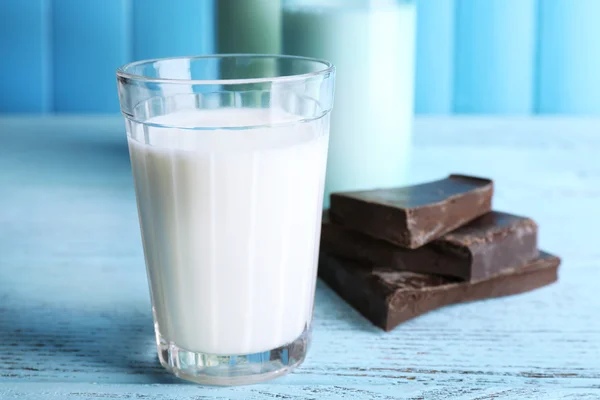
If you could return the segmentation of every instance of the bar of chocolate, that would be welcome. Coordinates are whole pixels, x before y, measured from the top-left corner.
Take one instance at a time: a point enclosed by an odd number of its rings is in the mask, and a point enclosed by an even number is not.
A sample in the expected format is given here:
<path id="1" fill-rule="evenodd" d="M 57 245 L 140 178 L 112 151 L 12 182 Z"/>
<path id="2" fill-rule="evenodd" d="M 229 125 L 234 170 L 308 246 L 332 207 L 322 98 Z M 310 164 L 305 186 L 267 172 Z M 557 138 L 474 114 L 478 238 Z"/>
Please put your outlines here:
<path id="1" fill-rule="evenodd" d="M 537 240 L 538 225 L 531 219 L 496 211 L 492 211 L 453 231 L 417 249 L 408 249 L 347 229 L 328 220 L 327 214 L 324 214 L 321 237 L 321 249 L 331 254 L 358 261 L 370 265 L 386 265 L 399 270 L 455 277 L 464 280 L 481 280 L 496 274 L 504 269 L 524 264 L 538 257 Z"/>
<path id="2" fill-rule="evenodd" d="M 493 191 L 493 182 L 488 179 L 459 175 L 450 175 L 448 178 L 424 184 L 397 188 L 332 194 L 330 210 L 332 220 L 347 227 L 407 248 L 417 248 L 453 230 L 490 211 Z"/>
<path id="3" fill-rule="evenodd" d="M 467 282 L 457 282 L 451 278 L 396 270 L 390 267 L 376 267 L 368 268 L 356 262 L 330 255 L 322 251 L 319 264 L 319 275 L 331 288 L 375 325 L 389 332 L 400 323 L 447 305 L 523 293 L 556 282 L 560 258 L 541 251 L 539 257 L 525 265 L 504 271 L 486 280 Z"/>

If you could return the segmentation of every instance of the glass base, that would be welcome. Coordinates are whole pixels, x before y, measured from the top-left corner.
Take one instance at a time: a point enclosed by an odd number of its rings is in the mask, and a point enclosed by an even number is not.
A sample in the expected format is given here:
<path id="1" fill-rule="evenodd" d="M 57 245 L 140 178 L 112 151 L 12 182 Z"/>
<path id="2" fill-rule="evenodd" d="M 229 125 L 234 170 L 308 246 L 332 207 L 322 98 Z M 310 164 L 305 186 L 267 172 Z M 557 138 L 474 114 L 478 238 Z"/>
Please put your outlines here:
<path id="1" fill-rule="evenodd" d="M 202 384 L 217 385 L 240 385 L 257 383 L 275 378 L 286 374 L 298 366 L 304 361 L 311 337 L 310 329 L 306 328 L 298 338 L 289 344 L 270 350 L 258 353 L 241 355 L 217 355 L 188 351 L 166 341 L 157 332 L 158 354 L 161 365 L 180 378 Z"/>

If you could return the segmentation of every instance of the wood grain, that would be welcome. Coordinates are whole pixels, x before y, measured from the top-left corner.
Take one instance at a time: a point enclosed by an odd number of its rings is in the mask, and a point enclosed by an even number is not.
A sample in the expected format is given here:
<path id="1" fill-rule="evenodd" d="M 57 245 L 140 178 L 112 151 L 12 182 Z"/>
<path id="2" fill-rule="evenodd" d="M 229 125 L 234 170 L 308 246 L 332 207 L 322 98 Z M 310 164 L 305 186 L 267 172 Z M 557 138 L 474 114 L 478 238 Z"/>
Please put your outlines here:
<path id="1" fill-rule="evenodd" d="M 533 217 L 540 225 L 540 246 L 563 257 L 559 283 L 529 294 L 445 308 L 404 324 L 387 334 L 372 326 L 321 282 L 318 286 L 315 310 L 314 340 L 307 361 L 298 371 L 270 383 L 246 387 L 216 388 L 187 384 L 166 373 L 156 360 L 150 310 L 131 175 L 121 120 L 117 117 L 71 118 L 5 118 L 0 118 L 0 312 L 0 399 L 268 399 L 272 398 L 325 399 L 600 399 L 600 297 L 598 293 L 600 250 L 598 239 L 600 187 L 600 120 L 564 119 L 425 119 L 417 120 L 411 177 L 414 182 L 438 178 L 454 172 L 493 177 L 496 183 L 495 207 L 500 210 Z"/>

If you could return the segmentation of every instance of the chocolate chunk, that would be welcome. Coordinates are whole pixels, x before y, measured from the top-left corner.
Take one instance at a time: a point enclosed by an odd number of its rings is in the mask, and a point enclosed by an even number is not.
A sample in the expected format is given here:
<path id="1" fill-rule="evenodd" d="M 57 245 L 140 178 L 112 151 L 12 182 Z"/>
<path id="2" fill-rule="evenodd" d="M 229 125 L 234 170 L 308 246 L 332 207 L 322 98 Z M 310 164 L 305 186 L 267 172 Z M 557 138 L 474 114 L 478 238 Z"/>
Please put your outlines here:
<path id="1" fill-rule="evenodd" d="M 368 268 L 356 262 L 330 255 L 322 251 L 319 264 L 319 275 L 330 287 L 374 324 L 389 332 L 400 323 L 447 305 L 523 293 L 549 284 L 557 280 L 557 272 L 560 261 L 558 257 L 542 252 L 538 258 L 522 266 L 504 271 L 486 280 L 467 282 L 458 282 L 450 278 L 396 270 L 391 267 L 376 267 Z"/>
<path id="2" fill-rule="evenodd" d="M 331 254 L 373 265 L 386 265 L 400 270 L 456 277 L 465 280 L 480 280 L 491 276 L 506 268 L 524 264 L 538 256 L 537 243 L 537 224 L 531 219 L 500 212 L 492 211 L 453 231 L 417 249 L 406 249 L 343 227 L 328 221 L 327 215 L 324 215 L 321 237 L 321 249 Z"/>
<path id="3" fill-rule="evenodd" d="M 439 237 L 490 211 L 493 191 L 493 182 L 487 179 L 451 174 L 448 178 L 424 184 L 397 188 L 332 194 L 330 211 L 332 220 L 350 228 L 404 247 L 414 249 Z"/>

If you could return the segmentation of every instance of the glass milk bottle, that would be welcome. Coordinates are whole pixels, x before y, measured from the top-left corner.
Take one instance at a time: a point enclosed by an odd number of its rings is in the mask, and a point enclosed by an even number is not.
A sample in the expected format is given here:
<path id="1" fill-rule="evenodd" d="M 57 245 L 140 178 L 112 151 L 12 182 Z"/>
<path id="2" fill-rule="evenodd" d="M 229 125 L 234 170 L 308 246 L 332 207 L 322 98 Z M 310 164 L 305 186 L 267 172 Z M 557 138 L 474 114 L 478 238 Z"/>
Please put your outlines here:
<path id="1" fill-rule="evenodd" d="M 283 50 L 285 54 L 306 56 L 329 60 L 337 66 L 336 91 L 336 106 L 331 115 L 331 125 L 324 207 L 329 207 L 329 193 L 334 192 L 401 186 L 406 178 L 410 149 L 413 112 L 416 12 L 415 0 L 288 0 L 283 2 Z"/>

